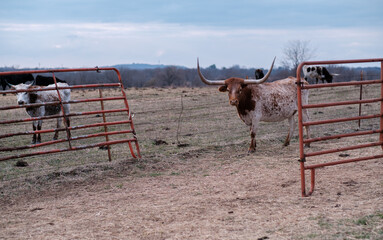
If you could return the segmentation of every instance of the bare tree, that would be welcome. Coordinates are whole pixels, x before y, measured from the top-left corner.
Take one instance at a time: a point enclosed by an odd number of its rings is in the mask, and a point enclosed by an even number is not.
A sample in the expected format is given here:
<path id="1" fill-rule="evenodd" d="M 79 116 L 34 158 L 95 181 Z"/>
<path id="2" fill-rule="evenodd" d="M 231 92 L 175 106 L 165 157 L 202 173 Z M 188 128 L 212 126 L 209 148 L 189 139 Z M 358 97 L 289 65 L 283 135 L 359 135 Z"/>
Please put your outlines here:
<path id="1" fill-rule="evenodd" d="M 310 42 L 308 41 L 294 40 L 290 40 L 286 45 L 283 51 L 284 55 L 284 57 L 282 61 L 283 66 L 290 69 L 295 73 L 298 66 L 301 62 L 306 61 L 315 56 L 315 53 L 316 49 L 310 48 L 309 45 Z"/>

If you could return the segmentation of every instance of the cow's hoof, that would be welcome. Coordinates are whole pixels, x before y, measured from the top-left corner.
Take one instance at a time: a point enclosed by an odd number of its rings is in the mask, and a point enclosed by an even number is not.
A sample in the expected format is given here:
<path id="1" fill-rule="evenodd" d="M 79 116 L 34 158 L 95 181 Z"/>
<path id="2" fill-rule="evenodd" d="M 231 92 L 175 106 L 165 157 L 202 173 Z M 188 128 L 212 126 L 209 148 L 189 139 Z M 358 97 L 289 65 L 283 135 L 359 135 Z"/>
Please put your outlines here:
<path id="1" fill-rule="evenodd" d="M 305 144 L 304 147 L 306 148 L 310 148 L 310 144 Z"/>
<path id="2" fill-rule="evenodd" d="M 256 150 L 254 149 L 249 149 L 248 152 L 248 154 L 251 154 L 256 152 Z"/>
<path id="3" fill-rule="evenodd" d="M 285 147 L 289 146 L 291 144 L 288 142 L 286 142 L 282 145 Z"/>

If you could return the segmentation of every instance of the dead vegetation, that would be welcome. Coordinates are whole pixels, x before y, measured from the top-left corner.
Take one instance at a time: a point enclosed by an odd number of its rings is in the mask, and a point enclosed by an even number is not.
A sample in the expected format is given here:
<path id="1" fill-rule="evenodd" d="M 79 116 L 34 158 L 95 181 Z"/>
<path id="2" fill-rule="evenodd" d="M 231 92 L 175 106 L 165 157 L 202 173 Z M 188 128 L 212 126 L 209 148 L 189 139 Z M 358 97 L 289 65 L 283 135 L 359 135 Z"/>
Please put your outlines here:
<path id="1" fill-rule="evenodd" d="M 288 131 L 288 122 L 274 123 L 262 123 L 257 135 L 257 153 L 248 155 L 247 149 L 250 142 L 249 129 L 239 119 L 234 108 L 229 106 L 226 94 L 219 93 L 215 88 L 192 88 L 159 89 L 128 89 L 127 93 L 142 154 L 142 159 L 132 159 L 126 144 L 112 146 L 112 162 L 108 162 L 107 152 L 98 148 L 22 159 L 29 165 L 24 167 L 16 167 L 17 160 L 0 162 L 0 209 L 2 216 L 0 223 L 0 238 L 9 239 L 379 239 L 383 238 L 383 179 L 381 159 L 326 168 L 317 170 L 317 189 L 311 198 L 300 198 L 299 152 L 297 130 L 289 147 L 281 146 Z M 359 88 L 353 87 L 311 91 L 310 103 L 357 99 L 359 95 Z M 317 120 L 358 114 L 358 105 L 347 107 L 325 108 L 310 111 L 311 118 Z M 379 135 L 373 135 L 312 144 L 311 151 L 376 141 Z M 357 130 L 357 122 L 312 127 L 312 134 L 316 137 Z M 379 147 L 341 153 L 354 157 L 382 153 Z M 312 163 L 345 159 L 344 155 L 337 153 L 311 159 Z M 379 119 L 362 121 L 361 129 L 379 129 Z M 1 147 L 7 144 L 16 145 L 30 141 L 30 137 L 22 136 L 8 142 L 0 140 Z M 379 104 L 363 104 L 362 115 L 379 111 Z M 379 88 L 372 86 L 364 89 L 364 98 L 376 98 Z M 73 99 L 99 94 L 93 91 L 74 91 Z M 96 105 L 90 106 L 74 105 L 71 111 L 82 111 L 100 107 Z M 12 117 L 26 117 L 21 110 L 10 114 L 0 115 L 1 119 Z M 29 130 L 31 123 L 4 127 L 3 132 L 12 127 Z M 1 97 L 2 103 L 8 104 L 15 100 L 13 95 Z M 72 125 L 80 124 L 83 119 L 75 118 Z M 115 90 L 106 90 L 104 95 L 113 95 Z M 42 139 L 49 140 L 52 134 L 45 134 Z M 84 120 L 91 122 L 96 116 L 90 116 Z M 112 103 L 106 108 L 119 108 Z M 55 124 L 46 120 L 44 124 Z"/>

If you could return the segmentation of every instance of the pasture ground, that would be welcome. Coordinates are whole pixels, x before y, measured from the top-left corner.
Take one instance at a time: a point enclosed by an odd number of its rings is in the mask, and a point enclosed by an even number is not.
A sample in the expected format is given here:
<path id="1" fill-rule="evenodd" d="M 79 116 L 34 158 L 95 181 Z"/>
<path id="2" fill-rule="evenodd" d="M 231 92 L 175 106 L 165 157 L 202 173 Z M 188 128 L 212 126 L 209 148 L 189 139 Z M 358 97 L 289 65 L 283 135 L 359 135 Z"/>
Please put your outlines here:
<path id="1" fill-rule="evenodd" d="M 127 92 L 141 149 L 142 159 L 132 159 L 127 146 L 123 144 L 112 146 L 113 160 L 108 163 L 106 151 L 94 149 L 23 159 L 30 165 L 22 168 L 14 166 L 17 159 L 0 163 L 0 239 L 383 239 L 383 163 L 381 159 L 330 167 L 317 170 L 316 189 L 312 197 L 306 198 L 300 196 L 299 150 L 296 130 L 290 146 L 282 147 L 288 128 L 287 121 L 279 123 L 262 123 L 257 135 L 257 153 L 247 155 L 247 149 L 250 141 L 249 130 L 239 119 L 234 108 L 228 105 L 227 94 L 219 93 L 216 88 L 205 88 L 197 89 L 179 88 L 175 89 L 129 89 Z M 359 87 L 339 88 L 311 91 L 310 103 L 327 101 L 331 99 L 346 100 L 359 98 Z M 377 135 L 311 144 L 311 151 L 377 141 Z M 311 119 L 335 118 L 357 113 L 357 106 L 330 109 L 310 110 Z M 357 121 L 344 124 L 312 127 L 312 135 L 317 136 L 351 131 L 357 129 Z M 377 147 L 346 152 L 352 157 L 382 153 L 381 149 Z M 71 94 L 74 99 L 96 96 L 94 91 L 75 91 Z M 0 147 L 9 144 L 17 145 L 19 141 L 30 141 L 30 135 L 0 142 Z M 316 162 L 343 159 L 338 153 L 310 160 Z M 379 121 L 362 121 L 362 130 L 379 128 Z M 379 104 L 364 104 L 362 114 L 379 111 Z M 379 90 L 372 86 L 364 89 L 365 98 L 374 97 Z M 13 95 L 1 97 L 3 103 L 11 105 L 15 100 Z M 81 124 L 81 121 L 93 121 L 91 117 L 84 119 L 72 119 L 72 125 Z M 72 111 L 83 111 L 91 106 L 72 106 Z M 12 117 L 26 117 L 21 110 L 13 113 Z M 29 123 L 16 126 L 27 129 L 31 127 Z M 1 119 L 10 118 L 10 114 L 0 114 Z M 115 90 L 105 90 L 106 94 L 113 95 Z M 46 134 L 42 140 L 52 138 Z"/>

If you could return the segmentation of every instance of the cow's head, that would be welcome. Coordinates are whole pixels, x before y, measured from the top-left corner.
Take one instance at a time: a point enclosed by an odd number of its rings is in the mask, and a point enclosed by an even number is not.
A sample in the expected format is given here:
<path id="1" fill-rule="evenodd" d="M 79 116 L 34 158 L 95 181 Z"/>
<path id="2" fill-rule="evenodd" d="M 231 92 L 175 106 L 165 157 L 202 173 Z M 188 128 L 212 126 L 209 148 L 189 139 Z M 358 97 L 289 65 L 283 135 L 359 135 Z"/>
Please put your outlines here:
<path id="1" fill-rule="evenodd" d="M 27 104 L 31 103 L 31 97 L 32 97 L 37 94 L 33 92 L 18 92 L 16 93 L 17 99 L 17 103 L 20 105 Z M 9 86 L 11 90 L 28 90 L 35 87 L 36 86 L 32 86 L 36 83 L 35 82 L 34 80 L 31 84 L 27 84 L 23 83 L 16 85 L 8 84 L 10 83 L 6 82 L 8 86 Z"/>
<path id="2" fill-rule="evenodd" d="M 264 77 L 264 73 L 263 73 L 262 69 L 256 69 L 255 72 L 255 77 L 256 79 L 260 79 Z"/>
<path id="3" fill-rule="evenodd" d="M 199 61 L 197 58 L 197 65 L 198 73 L 202 81 L 203 82 L 208 85 L 221 85 L 221 87 L 219 87 L 219 91 L 224 92 L 228 91 L 229 99 L 229 103 L 234 106 L 238 106 L 239 102 L 239 98 L 245 88 L 250 84 L 260 84 L 266 81 L 271 73 L 275 61 L 275 57 L 274 59 L 271 66 L 269 71 L 268 72 L 263 78 L 257 79 L 245 79 L 232 77 L 225 80 L 209 80 L 204 77 L 201 72 L 199 66 Z"/>

